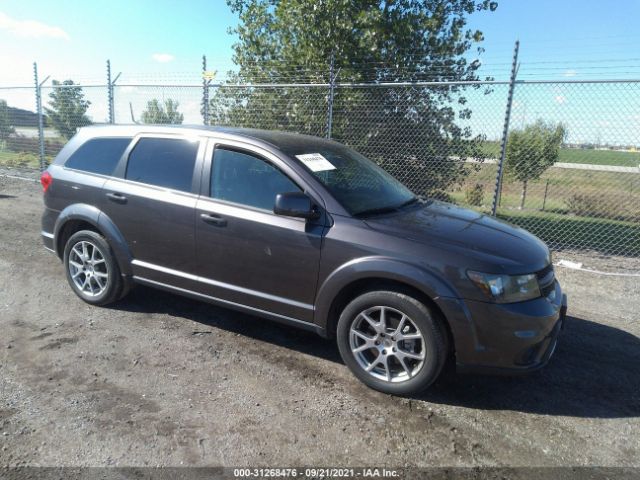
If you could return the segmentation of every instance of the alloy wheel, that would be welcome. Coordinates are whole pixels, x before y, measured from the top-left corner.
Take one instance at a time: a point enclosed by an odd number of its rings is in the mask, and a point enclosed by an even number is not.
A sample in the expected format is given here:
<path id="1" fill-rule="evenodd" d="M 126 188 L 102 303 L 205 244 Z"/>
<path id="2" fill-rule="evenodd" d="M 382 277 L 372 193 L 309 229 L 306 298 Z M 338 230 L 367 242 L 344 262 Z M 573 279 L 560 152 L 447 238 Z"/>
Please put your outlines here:
<path id="1" fill-rule="evenodd" d="M 74 284 L 81 294 L 91 297 L 95 297 L 101 295 L 107 288 L 109 284 L 109 271 L 103 254 L 98 246 L 91 242 L 83 240 L 76 243 L 69 252 L 68 267 L 71 278 Z"/>
<path id="2" fill-rule="evenodd" d="M 376 306 L 367 309 L 358 314 L 352 322 L 349 333 L 349 342 L 351 350 L 360 367 L 371 376 L 380 380 L 397 383 L 409 380 L 417 374 L 424 364 L 426 353 L 425 341 L 421 332 L 414 321 L 401 311 L 387 306 Z"/>

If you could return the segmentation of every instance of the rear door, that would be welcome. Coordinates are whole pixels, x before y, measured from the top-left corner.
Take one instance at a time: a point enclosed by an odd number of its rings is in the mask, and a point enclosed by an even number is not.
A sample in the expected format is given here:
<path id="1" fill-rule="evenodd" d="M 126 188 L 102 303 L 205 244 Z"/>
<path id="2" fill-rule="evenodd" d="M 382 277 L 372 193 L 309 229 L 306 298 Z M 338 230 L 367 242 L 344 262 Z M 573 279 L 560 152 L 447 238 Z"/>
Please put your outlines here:
<path id="1" fill-rule="evenodd" d="M 108 179 L 103 188 L 103 211 L 113 221 L 124 237 L 133 255 L 133 274 L 143 279 L 186 288 L 190 286 L 189 276 L 195 272 L 195 225 L 194 218 L 204 145 L 199 137 L 194 138 L 177 135 L 140 135 L 134 139 L 117 170 L 114 178 Z"/>
<path id="2" fill-rule="evenodd" d="M 325 217 L 309 221 L 303 219 L 280 216 L 273 213 L 275 198 L 278 193 L 304 190 L 301 180 L 282 160 L 269 152 L 238 142 L 228 141 L 216 144 L 213 155 L 208 154 L 203 173 L 203 191 L 196 208 L 196 249 L 201 292 L 214 297 L 290 318 L 311 322 L 319 267 L 321 243 L 324 230 Z"/>

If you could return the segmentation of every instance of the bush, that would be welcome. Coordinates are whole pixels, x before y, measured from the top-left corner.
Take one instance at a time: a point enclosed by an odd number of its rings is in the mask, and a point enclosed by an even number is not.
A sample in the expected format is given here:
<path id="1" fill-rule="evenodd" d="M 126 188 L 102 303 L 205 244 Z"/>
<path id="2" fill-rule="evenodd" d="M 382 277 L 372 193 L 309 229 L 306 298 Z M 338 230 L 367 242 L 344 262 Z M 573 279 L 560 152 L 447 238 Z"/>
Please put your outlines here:
<path id="1" fill-rule="evenodd" d="M 579 216 L 587 217 L 604 218 L 614 220 L 619 220 L 636 221 L 640 220 L 640 210 L 627 196 L 623 194 L 602 196 L 602 194 L 594 193 L 575 193 L 566 200 L 566 204 L 569 212 Z"/>
<path id="2" fill-rule="evenodd" d="M 477 183 L 473 186 L 467 187 L 465 194 L 465 199 L 468 204 L 474 206 L 482 206 L 484 202 L 484 188 L 482 184 Z"/>
<path id="3" fill-rule="evenodd" d="M 4 161 L 0 162 L 9 167 L 32 167 L 34 168 L 39 166 L 39 156 L 36 154 L 24 152 L 20 152 L 16 155 L 12 155 L 7 158 Z M 2 160 L 2 155 L 0 155 L 0 160 Z"/>

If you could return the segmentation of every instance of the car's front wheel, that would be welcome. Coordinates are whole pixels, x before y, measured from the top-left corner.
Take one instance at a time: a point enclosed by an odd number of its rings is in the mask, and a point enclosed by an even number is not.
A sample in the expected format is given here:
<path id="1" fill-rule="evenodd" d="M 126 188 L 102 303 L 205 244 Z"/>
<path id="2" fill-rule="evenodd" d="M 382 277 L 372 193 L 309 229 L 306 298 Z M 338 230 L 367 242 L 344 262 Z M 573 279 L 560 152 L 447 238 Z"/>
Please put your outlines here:
<path id="1" fill-rule="evenodd" d="M 109 244 L 100 234 L 89 230 L 84 230 L 73 234 L 66 243 L 63 258 L 67 279 L 74 292 L 85 302 L 95 305 L 105 305 L 114 301 L 121 297 L 124 288 L 124 284 L 119 268 Z"/>
<path id="2" fill-rule="evenodd" d="M 337 340 L 339 349 L 344 362 L 359 379 L 372 388 L 387 393 L 402 395 L 412 394 L 424 390 L 434 382 L 442 370 L 447 358 L 446 335 L 441 321 L 432 309 L 412 297 L 402 293 L 390 291 L 375 291 L 361 295 L 348 304 L 343 311 L 337 324 Z"/>

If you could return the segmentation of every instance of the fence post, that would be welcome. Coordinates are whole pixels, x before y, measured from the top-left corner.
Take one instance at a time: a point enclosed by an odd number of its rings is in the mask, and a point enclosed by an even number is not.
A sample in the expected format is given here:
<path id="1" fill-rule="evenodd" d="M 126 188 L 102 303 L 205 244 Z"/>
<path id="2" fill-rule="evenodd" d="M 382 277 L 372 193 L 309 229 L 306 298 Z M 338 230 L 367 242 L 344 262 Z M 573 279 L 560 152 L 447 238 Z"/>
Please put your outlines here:
<path id="1" fill-rule="evenodd" d="M 494 194 L 492 208 L 492 216 L 496 216 L 497 207 L 500 201 L 504 166 L 508 136 L 514 89 L 516 81 L 518 62 L 519 40 L 515 42 L 512 66 L 509 86 L 504 125 L 501 144 L 501 153 L 499 161 Z"/>
<path id="2" fill-rule="evenodd" d="M 332 50 L 330 60 L 330 69 L 329 88 L 328 109 L 327 126 L 327 130 L 326 137 L 331 140 L 332 134 L 333 108 L 334 98 L 335 76 L 335 52 L 336 51 Z"/>
<path id="3" fill-rule="evenodd" d="M 546 203 L 548 192 L 549 183 L 549 179 L 547 179 L 546 182 L 545 187 L 543 200 L 542 211 L 545 211 Z"/>
<path id="4" fill-rule="evenodd" d="M 107 60 L 107 77 L 108 99 L 108 112 L 109 118 L 108 120 L 110 124 L 114 124 L 115 122 L 114 94 L 114 87 L 116 82 L 120 76 L 121 72 L 112 80 L 111 75 L 111 69 L 110 60 Z"/>
<path id="5" fill-rule="evenodd" d="M 207 62 L 206 55 L 202 55 L 202 72 L 203 84 L 202 104 L 203 125 L 209 125 L 209 85 L 211 80 L 207 79 Z"/>
<path id="6" fill-rule="evenodd" d="M 39 155 L 40 170 L 44 171 L 46 167 L 45 155 L 44 132 L 44 125 L 42 108 L 41 89 L 42 84 L 39 82 L 37 64 L 35 61 L 33 65 L 34 69 L 34 77 L 36 96 L 36 108 L 38 120 Z M 47 78 L 42 83 L 46 82 Z"/>
<path id="7" fill-rule="evenodd" d="M 108 100 L 108 120 L 110 124 L 114 124 L 113 100 L 113 93 L 111 75 L 111 69 L 110 60 L 106 60 L 107 70 L 107 78 Z"/>

